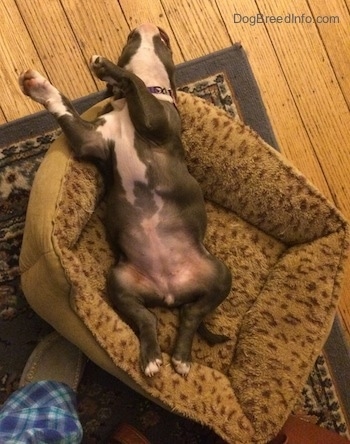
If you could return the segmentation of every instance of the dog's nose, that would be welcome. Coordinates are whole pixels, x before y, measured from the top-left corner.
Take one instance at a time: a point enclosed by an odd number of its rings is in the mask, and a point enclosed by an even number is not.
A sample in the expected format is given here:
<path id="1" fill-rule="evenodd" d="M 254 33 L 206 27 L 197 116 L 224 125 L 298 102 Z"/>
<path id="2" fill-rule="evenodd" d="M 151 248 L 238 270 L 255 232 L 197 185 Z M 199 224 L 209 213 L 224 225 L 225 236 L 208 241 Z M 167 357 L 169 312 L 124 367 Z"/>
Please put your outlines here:
<path id="1" fill-rule="evenodd" d="M 158 33 L 159 31 L 157 26 L 151 23 L 146 23 L 139 25 L 136 29 L 137 31 L 141 33 L 152 34 Z"/>

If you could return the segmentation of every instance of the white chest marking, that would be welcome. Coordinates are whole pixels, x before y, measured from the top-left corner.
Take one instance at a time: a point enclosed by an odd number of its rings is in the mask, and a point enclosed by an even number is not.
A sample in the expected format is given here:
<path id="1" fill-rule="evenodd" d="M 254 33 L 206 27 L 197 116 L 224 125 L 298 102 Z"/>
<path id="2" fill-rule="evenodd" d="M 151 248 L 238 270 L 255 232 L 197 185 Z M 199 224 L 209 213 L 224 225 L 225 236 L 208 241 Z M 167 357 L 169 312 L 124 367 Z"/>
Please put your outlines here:
<path id="1" fill-rule="evenodd" d="M 170 85 L 168 74 L 163 64 L 154 50 L 153 41 L 143 43 L 142 49 L 137 52 L 131 59 L 129 63 L 125 67 L 125 69 L 130 70 L 143 80 L 146 86 L 155 86 L 157 85 L 164 86 L 169 89 Z"/>
<path id="2" fill-rule="evenodd" d="M 125 191 L 127 200 L 134 206 L 136 198 L 134 191 L 135 181 L 147 184 L 146 171 L 147 167 L 139 158 L 135 146 L 135 130 L 130 118 L 127 104 L 123 98 L 124 106 L 117 104 L 112 112 L 102 116 L 105 121 L 103 125 L 99 126 L 97 129 L 101 134 L 105 140 L 110 140 L 114 141 L 118 172 L 121 178 L 123 188 Z"/>

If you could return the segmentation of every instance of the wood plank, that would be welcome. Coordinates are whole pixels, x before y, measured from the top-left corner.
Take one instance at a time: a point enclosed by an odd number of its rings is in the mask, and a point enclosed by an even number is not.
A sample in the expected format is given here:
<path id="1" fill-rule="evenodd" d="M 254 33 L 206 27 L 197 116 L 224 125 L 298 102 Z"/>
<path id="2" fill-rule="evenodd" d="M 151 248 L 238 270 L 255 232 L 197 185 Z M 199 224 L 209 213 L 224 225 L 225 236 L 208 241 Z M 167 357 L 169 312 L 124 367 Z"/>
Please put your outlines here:
<path id="1" fill-rule="evenodd" d="M 95 0 L 85 0 L 83 9 L 80 2 L 73 0 L 61 0 L 61 3 L 80 48 L 87 65 L 88 65 L 92 55 L 97 54 L 102 55 L 114 61 L 118 58 L 130 29 L 124 17 L 123 12 L 118 3 L 114 0 L 105 0 L 103 6 Z M 95 78 L 95 80 L 99 89 L 105 88 L 105 83 Z"/>
<path id="2" fill-rule="evenodd" d="M 1 97 L 2 120 L 9 121 L 39 110 L 41 107 L 25 97 L 20 90 L 18 83 L 18 77 L 21 72 L 29 66 L 36 66 L 44 73 L 44 68 L 33 44 L 14 0 L 8 0 L 5 2 L 0 2 L 0 12 L 1 34 L 0 44 L 1 84 L 2 84 Z"/>
<path id="3" fill-rule="evenodd" d="M 161 0 L 167 17 L 171 25 L 173 31 L 177 39 L 181 44 L 181 50 L 185 60 L 190 60 L 232 45 L 232 41 L 228 35 L 219 11 L 214 2 L 210 0 L 192 1 L 188 0 L 184 1 L 165 0 Z"/>
<path id="4" fill-rule="evenodd" d="M 2 109 L 0 107 L 0 125 L 7 122 L 7 120 L 4 113 Z"/>
<path id="5" fill-rule="evenodd" d="M 17 0 L 18 7 L 22 16 L 25 21 L 34 44 L 45 68 L 48 77 L 51 82 L 66 95 L 73 99 L 87 94 L 96 90 L 96 85 L 85 60 L 59 0 L 47 0 L 45 3 L 41 0 Z M 85 32 L 90 32 L 88 27 Z"/>
<path id="6" fill-rule="evenodd" d="M 350 218 L 350 190 L 348 186 L 349 155 L 350 125 L 350 114 L 327 54 L 314 23 L 299 23 L 292 26 L 289 22 L 279 24 L 267 24 L 266 26 L 274 44 L 274 48 L 281 63 L 282 68 L 311 141 L 315 147 L 317 155 L 331 190 L 333 199 L 339 209 L 343 211 L 346 216 Z M 261 0 L 260 5 L 261 12 L 266 16 L 286 16 L 290 11 L 299 16 L 305 15 L 312 16 L 311 12 L 306 3 L 302 3 L 298 0 L 282 0 L 277 3 L 272 0 Z"/>
<path id="7" fill-rule="evenodd" d="M 320 2 L 317 0 L 310 0 L 309 4 L 314 17 L 323 17 L 327 21 L 339 20 L 338 22 L 332 23 L 322 23 L 316 24 L 325 47 L 339 85 L 347 102 L 348 108 L 350 109 L 350 56 L 350 15 L 344 0 L 332 0 L 332 2 Z"/>
<path id="8" fill-rule="evenodd" d="M 132 29 L 145 22 L 151 22 L 163 28 L 169 36 L 173 53 L 173 58 L 175 63 L 180 63 L 184 61 L 184 57 L 177 39 L 177 34 L 172 28 L 161 1 L 159 0 L 148 0 L 138 1 L 136 5 L 134 0 L 119 0 L 119 4 L 120 4 L 126 19 L 131 29 Z M 137 14 L 135 14 L 135 9 L 137 9 Z"/>
<path id="9" fill-rule="evenodd" d="M 305 129 L 303 121 L 297 108 L 281 67 L 282 62 L 277 58 L 270 38 L 264 25 L 251 25 L 243 22 L 242 16 L 255 17 L 259 12 L 255 0 L 237 0 L 233 3 L 222 2 L 219 7 L 225 26 L 233 41 L 240 41 L 248 55 L 249 61 L 260 89 L 262 96 L 265 105 L 280 147 L 284 155 L 319 189 L 330 199 L 331 194 L 316 154 L 315 150 Z M 238 14 L 236 19 L 234 21 L 234 14 Z"/>
<path id="10" fill-rule="evenodd" d="M 316 148 L 318 157 L 331 190 L 333 198 L 336 204 L 349 219 L 350 213 L 350 192 L 348 186 L 349 157 L 350 123 L 349 111 L 345 100 L 324 47 L 314 30 L 316 26 L 312 24 L 299 24 L 292 26 L 288 24 L 266 25 L 274 44 L 274 48 L 280 59 L 282 67 L 311 140 Z M 270 0 L 260 1 L 260 7 L 263 14 L 270 15 L 285 15 L 291 11 L 296 15 L 300 16 L 303 14 L 312 15 L 306 4 L 302 5 L 295 0 L 281 0 L 278 4 Z M 339 312 L 346 327 L 350 333 L 350 276 L 348 270 L 343 283 L 343 291 L 339 306 Z M 293 53 L 293 58 L 287 55 Z"/>

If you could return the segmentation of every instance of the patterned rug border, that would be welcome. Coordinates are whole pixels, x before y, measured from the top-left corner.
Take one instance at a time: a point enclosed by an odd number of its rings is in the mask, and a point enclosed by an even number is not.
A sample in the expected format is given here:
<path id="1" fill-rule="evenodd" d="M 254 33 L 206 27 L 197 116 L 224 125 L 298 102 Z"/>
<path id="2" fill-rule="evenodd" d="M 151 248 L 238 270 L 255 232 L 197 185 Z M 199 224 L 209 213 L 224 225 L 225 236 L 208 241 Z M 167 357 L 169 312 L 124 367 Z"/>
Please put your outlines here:
<path id="1" fill-rule="evenodd" d="M 350 431 L 350 393 L 349 389 L 350 361 L 350 348 L 344 333 L 341 322 L 338 316 L 336 316 L 329 336 L 325 344 L 323 351 L 329 365 L 328 365 L 337 394 L 342 405 L 342 410 L 345 415 L 345 420 Z"/>

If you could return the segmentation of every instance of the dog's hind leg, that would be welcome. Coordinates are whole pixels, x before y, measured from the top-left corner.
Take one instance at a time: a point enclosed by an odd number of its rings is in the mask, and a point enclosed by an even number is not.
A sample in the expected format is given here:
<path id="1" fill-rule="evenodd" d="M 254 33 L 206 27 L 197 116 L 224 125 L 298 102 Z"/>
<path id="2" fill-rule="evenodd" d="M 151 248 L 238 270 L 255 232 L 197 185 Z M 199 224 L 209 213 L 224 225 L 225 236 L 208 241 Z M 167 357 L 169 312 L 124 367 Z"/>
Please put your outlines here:
<path id="1" fill-rule="evenodd" d="M 111 268 L 107 280 L 107 286 L 109 298 L 118 313 L 123 318 L 137 331 L 140 343 L 140 361 L 141 367 L 146 376 L 152 376 L 158 372 L 162 362 L 161 352 L 157 338 L 157 320 L 155 315 L 146 308 L 143 295 L 139 285 L 133 282 L 133 278 L 132 273 L 128 271 L 126 267 L 120 267 L 117 265 Z"/>
<path id="2" fill-rule="evenodd" d="M 212 312 L 227 296 L 230 290 L 232 282 L 232 277 L 230 272 L 226 266 L 220 261 L 212 256 L 211 261 L 214 272 L 206 284 L 206 290 L 201 292 L 194 302 L 188 303 L 183 305 L 180 310 L 180 323 L 176 342 L 172 357 L 172 361 L 175 369 L 181 376 L 186 376 L 190 369 L 192 344 L 195 333 L 199 331 L 210 344 L 222 342 L 229 339 L 222 335 L 214 335 L 207 330 L 202 323 L 206 315 Z"/>

